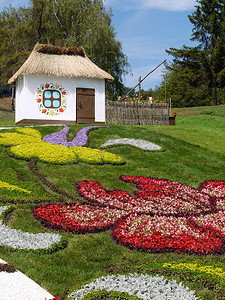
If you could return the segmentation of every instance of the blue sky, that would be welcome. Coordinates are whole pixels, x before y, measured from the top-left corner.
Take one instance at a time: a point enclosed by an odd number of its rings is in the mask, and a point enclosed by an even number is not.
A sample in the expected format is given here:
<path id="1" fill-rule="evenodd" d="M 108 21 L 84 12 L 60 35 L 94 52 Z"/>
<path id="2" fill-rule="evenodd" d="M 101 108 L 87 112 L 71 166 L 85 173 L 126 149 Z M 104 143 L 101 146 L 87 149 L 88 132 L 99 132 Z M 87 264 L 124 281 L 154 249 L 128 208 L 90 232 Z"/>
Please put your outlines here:
<path id="1" fill-rule="evenodd" d="M 165 59 L 171 60 L 171 57 L 166 54 L 165 49 L 169 49 L 170 47 L 181 48 L 184 44 L 190 46 L 194 46 L 194 43 L 190 41 L 192 30 L 192 25 L 187 17 L 195 10 L 196 0 L 105 0 L 106 7 L 111 6 L 113 15 L 112 20 L 117 35 L 117 39 L 122 43 L 123 51 L 128 57 L 128 61 L 131 67 L 132 73 L 125 76 L 124 80 L 125 86 L 133 87 L 138 81 L 139 76 L 143 77 Z M 153 88 L 161 82 L 161 73 L 164 67 L 161 67 L 149 76 L 146 80 L 142 82 L 142 88 L 146 89 Z M 30 0 L 0 0 L 1 8 L 10 4 L 15 7 L 27 5 Z"/>

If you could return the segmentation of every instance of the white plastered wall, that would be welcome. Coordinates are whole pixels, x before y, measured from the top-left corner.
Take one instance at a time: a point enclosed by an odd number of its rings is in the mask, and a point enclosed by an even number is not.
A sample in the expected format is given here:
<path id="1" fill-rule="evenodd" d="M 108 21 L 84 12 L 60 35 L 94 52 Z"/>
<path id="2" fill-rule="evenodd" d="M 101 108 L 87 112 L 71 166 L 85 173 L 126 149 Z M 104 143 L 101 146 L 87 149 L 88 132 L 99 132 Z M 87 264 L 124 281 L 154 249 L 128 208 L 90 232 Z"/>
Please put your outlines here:
<path id="1" fill-rule="evenodd" d="M 48 120 L 55 121 L 76 121 L 76 88 L 88 88 L 95 89 L 95 122 L 105 122 L 105 79 L 81 78 L 76 78 L 58 77 L 38 75 L 20 75 L 17 80 L 16 91 L 16 106 L 15 123 L 19 122 L 22 120 L 46 120 L 46 124 Z M 37 98 L 37 90 L 41 84 L 45 84 L 48 83 L 58 84 L 65 88 L 67 97 L 67 107 L 64 112 L 59 114 L 58 116 L 54 116 L 42 114 L 38 107 Z"/>

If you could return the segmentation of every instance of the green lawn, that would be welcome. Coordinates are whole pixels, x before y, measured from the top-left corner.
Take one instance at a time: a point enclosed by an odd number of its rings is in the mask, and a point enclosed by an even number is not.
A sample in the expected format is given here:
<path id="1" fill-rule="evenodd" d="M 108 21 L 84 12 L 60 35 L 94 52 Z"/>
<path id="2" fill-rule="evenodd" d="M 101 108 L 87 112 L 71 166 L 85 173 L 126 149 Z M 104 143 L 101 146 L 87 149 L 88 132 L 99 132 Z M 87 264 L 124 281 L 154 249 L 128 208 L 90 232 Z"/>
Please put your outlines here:
<path id="1" fill-rule="evenodd" d="M 224 143 L 225 139 L 225 118 L 211 115 L 202 115 L 183 117 L 178 115 L 175 126 L 119 126 L 113 125 L 109 128 L 92 131 L 90 135 L 90 147 L 97 148 L 103 143 L 110 139 L 117 138 L 127 138 L 144 139 L 159 145 L 166 151 L 160 152 L 150 152 L 127 146 L 113 147 L 106 150 L 124 158 L 126 164 L 118 166 L 110 165 L 91 165 L 84 163 L 65 165 L 53 165 L 37 162 L 38 171 L 48 180 L 74 197 L 79 201 L 81 197 L 75 191 L 74 184 L 81 180 L 92 180 L 100 182 L 106 189 L 116 189 L 125 190 L 131 193 L 135 190 L 134 185 L 119 181 L 119 175 L 136 175 L 150 176 L 170 179 L 196 188 L 205 180 L 225 179 L 224 165 L 225 159 Z M 102 275 L 134 272 L 164 275 L 167 278 L 181 281 L 192 289 L 203 299 L 224 299 L 225 291 L 224 278 L 219 276 L 198 271 L 171 269 L 164 267 L 163 263 L 194 263 L 205 266 L 221 267 L 225 273 L 225 255 L 184 255 L 173 253 L 167 253 L 155 254 L 133 251 L 117 244 L 110 238 L 110 230 L 100 233 L 75 235 L 71 233 L 61 233 L 67 241 L 67 246 L 63 249 L 50 254 L 41 254 L 0 248 L 0 257 L 17 268 L 53 294 L 65 298 L 68 292 L 78 288 L 86 282 Z M 5 194 L 1 196 L 2 203 L 12 203 L 13 212 L 8 222 L 11 227 L 34 233 L 41 232 L 50 232 L 31 216 L 31 211 L 36 202 L 75 202 L 70 198 L 60 196 L 49 189 L 42 190 L 35 176 L 28 167 L 28 162 L 10 157 L 5 147 L 0 146 L 0 174 L 7 180 L 4 169 L 8 168 L 11 172 L 8 180 L 12 180 L 17 173 L 17 185 L 23 188 L 30 188 L 36 197 L 29 198 L 29 195 L 22 196 L 18 193 Z M 43 136 L 60 128 L 54 127 L 38 128 Z M 0 126 L 11 125 L 11 121 L 7 122 L 5 117 Z M 83 126 L 71 126 L 72 134 Z"/>

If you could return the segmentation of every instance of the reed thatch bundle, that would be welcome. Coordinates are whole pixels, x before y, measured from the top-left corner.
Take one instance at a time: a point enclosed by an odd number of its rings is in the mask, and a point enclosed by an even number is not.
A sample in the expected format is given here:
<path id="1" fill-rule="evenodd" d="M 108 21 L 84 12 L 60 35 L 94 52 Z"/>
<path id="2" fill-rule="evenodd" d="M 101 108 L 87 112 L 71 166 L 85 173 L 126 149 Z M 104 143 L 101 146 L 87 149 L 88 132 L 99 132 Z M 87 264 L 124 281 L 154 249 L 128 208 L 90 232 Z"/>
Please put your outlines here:
<path id="1" fill-rule="evenodd" d="M 87 57 L 83 48 L 81 47 L 74 47 L 64 48 L 56 46 L 51 45 L 37 44 L 34 48 L 29 57 L 16 73 L 9 79 L 8 83 L 10 84 L 16 81 L 17 77 L 22 74 L 39 75 L 44 75 L 62 77 L 81 77 L 92 78 L 105 79 L 111 81 L 114 79 L 110 74 L 101 69 L 96 65 Z"/>

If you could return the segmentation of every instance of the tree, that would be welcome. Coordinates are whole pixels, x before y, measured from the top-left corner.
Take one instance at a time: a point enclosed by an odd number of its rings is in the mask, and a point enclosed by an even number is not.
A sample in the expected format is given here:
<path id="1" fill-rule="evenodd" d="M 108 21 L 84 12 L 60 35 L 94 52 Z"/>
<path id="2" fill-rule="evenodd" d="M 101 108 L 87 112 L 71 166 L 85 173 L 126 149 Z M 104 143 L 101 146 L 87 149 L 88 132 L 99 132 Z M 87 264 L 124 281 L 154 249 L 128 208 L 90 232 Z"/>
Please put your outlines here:
<path id="1" fill-rule="evenodd" d="M 25 44 L 29 54 L 37 42 L 54 44 L 56 38 L 62 39 L 64 46 L 83 46 L 89 58 L 101 68 L 110 73 L 115 79 L 113 83 L 107 83 L 107 87 L 106 92 L 108 97 L 116 99 L 123 89 L 122 78 L 124 74 L 128 71 L 129 66 L 126 55 L 123 52 L 121 43 L 116 38 L 115 30 L 111 22 L 112 13 L 106 11 L 102 0 L 31 0 L 30 4 L 26 9 L 19 8 L 18 10 L 10 8 L 12 10 L 5 20 L 7 20 L 1 23 L 3 31 L 9 35 L 9 29 L 7 22 L 9 22 L 13 22 L 11 31 L 15 34 L 15 32 L 21 32 L 21 35 L 16 35 L 14 46 L 12 50 L 13 55 L 25 49 Z M 10 46 L 10 40 L 1 35 L 5 43 L 5 47 L 1 53 L 7 56 L 8 49 Z M 11 69 L 18 69 L 10 59 L 7 66 L 10 73 L 13 73 Z M 1 81 L 5 82 L 12 75 L 7 74 L 4 78 L 0 75 Z M 0 20 L 8 9 L 7 7 L 0 15 Z M 21 65 L 27 57 L 27 52 L 23 60 L 18 63 Z M 21 19 L 15 17 L 19 12 Z M 17 47 L 20 43 L 21 47 Z M 21 29 L 23 27 L 23 34 Z"/>
<path id="2" fill-rule="evenodd" d="M 190 21 L 193 25 L 192 36 L 191 40 L 196 41 L 200 44 L 196 47 L 187 47 L 185 46 L 181 49 L 169 48 L 171 49 L 166 52 L 174 56 L 173 66 L 184 66 L 190 69 L 201 71 L 204 77 L 208 82 L 214 98 L 214 105 L 217 105 L 218 100 L 217 89 L 225 87 L 225 9 L 225 0 L 197 0 L 198 5 L 196 5 L 196 9 L 193 14 L 188 16 Z"/>

